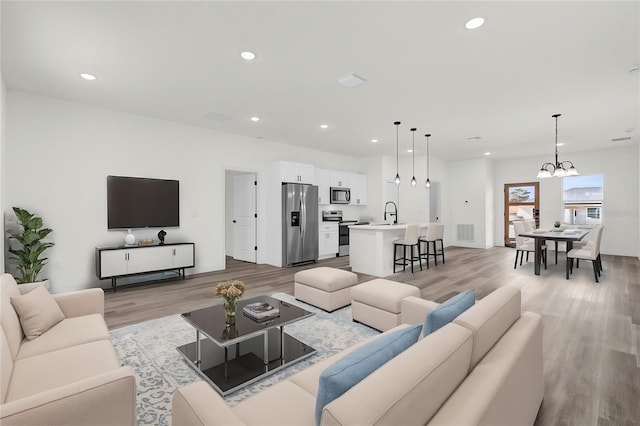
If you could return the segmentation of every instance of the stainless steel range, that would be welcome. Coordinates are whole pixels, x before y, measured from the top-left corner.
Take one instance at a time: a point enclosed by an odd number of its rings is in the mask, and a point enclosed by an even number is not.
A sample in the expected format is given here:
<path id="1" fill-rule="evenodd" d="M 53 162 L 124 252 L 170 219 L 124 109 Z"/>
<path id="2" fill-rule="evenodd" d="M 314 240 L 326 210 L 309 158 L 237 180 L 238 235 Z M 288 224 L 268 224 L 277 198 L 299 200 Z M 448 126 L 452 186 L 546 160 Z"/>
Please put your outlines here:
<path id="1" fill-rule="evenodd" d="M 339 226 L 339 247 L 338 256 L 345 256 L 349 255 L 349 225 L 362 225 L 369 224 L 369 222 L 362 222 L 355 220 L 343 220 L 343 210 L 333 210 L 331 211 L 322 211 L 322 218 L 324 222 L 338 222 Z"/>

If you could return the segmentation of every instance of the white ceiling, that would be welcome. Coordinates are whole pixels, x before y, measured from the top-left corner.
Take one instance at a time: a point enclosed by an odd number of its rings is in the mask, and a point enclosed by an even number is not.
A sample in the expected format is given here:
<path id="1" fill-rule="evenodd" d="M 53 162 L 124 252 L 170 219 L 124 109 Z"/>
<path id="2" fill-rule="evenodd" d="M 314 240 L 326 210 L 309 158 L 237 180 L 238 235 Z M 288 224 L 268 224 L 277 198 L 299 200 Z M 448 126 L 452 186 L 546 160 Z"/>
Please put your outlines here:
<path id="1" fill-rule="evenodd" d="M 432 133 L 431 154 L 444 159 L 480 158 L 488 150 L 494 159 L 553 154 L 554 113 L 563 113 L 559 120 L 560 158 L 564 153 L 637 144 L 640 127 L 640 73 L 627 73 L 628 68 L 640 65 L 640 3 L 636 1 L 440 2 L 425 1 L 347 2 L 243 2 L 127 1 L 23 2 L 2 1 L 2 73 L 8 88 L 229 132 L 353 156 L 395 155 L 395 120 L 403 122 L 399 129 L 401 153 L 411 146 L 411 127 L 416 127 L 416 154 L 425 153 L 425 133 Z M 350 89 L 335 81 L 352 72 L 367 79 L 366 83 Z M 486 25 L 472 32 L 463 28 L 467 19 L 484 16 Z M 257 59 L 249 63 L 238 56 L 243 49 L 256 52 Z M 95 74 L 99 78 L 91 83 L 78 77 L 83 72 Z M 631 136 L 631 141 L 613 143 L 610 139 Z M 257 124 L 248 119 L 255 115 L 262 118 Z M 319 128 L 321 122 L 330 125 L 325 131 Z M 480 135 L 481 141 L 467 140 Z"/>

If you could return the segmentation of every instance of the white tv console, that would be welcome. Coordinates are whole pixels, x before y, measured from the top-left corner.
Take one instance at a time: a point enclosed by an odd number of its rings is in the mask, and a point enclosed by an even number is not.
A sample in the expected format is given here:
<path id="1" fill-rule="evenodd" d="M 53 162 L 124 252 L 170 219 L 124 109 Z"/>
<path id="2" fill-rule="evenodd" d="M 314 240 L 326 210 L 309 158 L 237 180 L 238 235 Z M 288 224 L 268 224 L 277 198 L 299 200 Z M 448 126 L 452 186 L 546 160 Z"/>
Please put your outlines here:
<path id="1" fill-rule="evenodd" d="M 122 277 L 141 274 L 174 270 L 185 279 L 185 268 L 195 267 L 195 243 L 166 243 L 161 245 L 120 246 L 96 247 L 96 274 L 99 279 L 111 279 L 112 289 L 116 291 L 117 278 Z"/>

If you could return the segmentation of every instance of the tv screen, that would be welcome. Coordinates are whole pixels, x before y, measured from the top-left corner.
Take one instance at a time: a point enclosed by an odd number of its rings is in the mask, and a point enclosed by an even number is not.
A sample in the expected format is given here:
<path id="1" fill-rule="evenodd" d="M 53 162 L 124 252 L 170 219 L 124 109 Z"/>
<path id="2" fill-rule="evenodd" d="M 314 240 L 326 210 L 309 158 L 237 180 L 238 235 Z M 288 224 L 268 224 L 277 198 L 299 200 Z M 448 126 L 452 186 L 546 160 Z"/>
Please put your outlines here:
<path id="1" fill-rule="evenodd" d="M 108 229 L 119 229 L 157 227 L 168 227 L 179 226 L 179 181 L 171 180 L 114 176 L 107 176 L 107 201 Z"/>

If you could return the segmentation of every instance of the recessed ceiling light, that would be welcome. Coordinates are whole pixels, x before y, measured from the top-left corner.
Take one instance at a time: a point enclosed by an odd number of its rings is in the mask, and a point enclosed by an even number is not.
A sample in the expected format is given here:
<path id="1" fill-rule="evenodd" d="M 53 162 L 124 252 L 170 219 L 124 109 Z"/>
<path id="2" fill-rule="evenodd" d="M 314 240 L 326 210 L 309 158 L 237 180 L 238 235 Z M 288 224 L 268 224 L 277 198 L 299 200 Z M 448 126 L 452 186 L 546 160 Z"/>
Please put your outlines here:
<path id="1" fill-rule="evenodd" d="M 635 129 L 631 127 L 624 130 L 626 131 L 624 132 L 628 133 L 632 133 L 634 130 Z"/>
<path id="2" fill-rule="evenodd" d="M 327 129 L 329 126 L 326 124 L 322 124 L 321 123 L 320 128 L 325 129 Z"/>
<path id="3" fill-rule="evenodd" d="M 254 116 L 250 118 L 251 121 L 256 122 L 260 121 L 260 118 L 256 116 Z"/>
<path id="4" fill-rule="evenodd" d="M 473 141 L 477 141 L 482 139 L 482 137 L 478 136 L 471 136 L 473 137 L 468 137 L 467 140 Z"/>
<path id="5" fill-rule="evenodd" d="M 487 156 L 491 155 L 491 152 L 485 152 L 484 155 Z"/>
<path id="6" fill-rule="evenodd" d="M 407 149 L 408 154 L 409 153 L 412 153 L 414 151 L 411 149 Z"/>
<path id="7" fill-rule="evenodd" d="M 343 77 L 337 80 L 338 83 L 346 87 L 353 87 L 363 83 L 367 80 L 355 74 L 350 74 L 348 75 Z"/>
<path id="8" fill-rule="evenodd" d="M 377 139 L 371 139 L 372 144 L 373 143 L 376 143 L 380 141 Z"/>
<path id="9" fill-rule="evenodd" d="M 240 55 L 243 59 L 248 60 L 248 61 L 253 60 L 256 58 L 256 54 L 250 51 L 244 51 L 240 53 Z"/>
<path id="10" fill-rule="evenodd" d="M 97 77 L 91 74 L 85 73 L 81 73 L 80 75 L 83 79 L 87 80 L 92 81 L 97 79 Z"/>
<path id="11" fill-rule="evenodd" d="M 476 29 L 483 25 L 485 21 L 484 18 L 478 17 L 479 18 L 474 18 L 468 21 L 465 25 L 466 28 L 471 30 L 472 29 Z"/>
<path id="12" fill-rule="evenodd" d="M 627 73 L 631 74 L 638 73 L 636 72 L 640 71 L 640 66 L 636 65 L 633 66 L 627 69 Z"/>
<path id="13" fill-rule="evenodd" d="M 562 142 L 557 143 L 558 146 L 562 146 L 565 144 Z"/>

